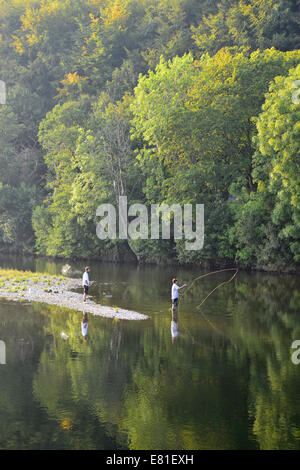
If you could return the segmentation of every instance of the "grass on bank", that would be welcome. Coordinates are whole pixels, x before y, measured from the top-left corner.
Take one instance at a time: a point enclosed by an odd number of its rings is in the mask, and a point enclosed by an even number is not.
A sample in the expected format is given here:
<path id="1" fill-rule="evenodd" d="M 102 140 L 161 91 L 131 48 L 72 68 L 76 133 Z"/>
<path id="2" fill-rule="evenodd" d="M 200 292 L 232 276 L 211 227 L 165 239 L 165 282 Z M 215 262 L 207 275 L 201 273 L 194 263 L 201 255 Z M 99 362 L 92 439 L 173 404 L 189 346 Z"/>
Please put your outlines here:
<path id="1" fill-rule="evenodd" d="M 33 272 L 29 271 L 21 271 L 13 269 L 4 269 L 0 267 L 0 288 L 4 288 L 7 282 L 9 285 L 18 290 L 19 290 L 21 284 L 23 285 L 30 282 L 36 284 L 40 282 L 46 283 L 50 285 L 52 283 L 58 283 L 67 278 L 61 275 L 56 276 L 50 275 L 46 273 Z"/>

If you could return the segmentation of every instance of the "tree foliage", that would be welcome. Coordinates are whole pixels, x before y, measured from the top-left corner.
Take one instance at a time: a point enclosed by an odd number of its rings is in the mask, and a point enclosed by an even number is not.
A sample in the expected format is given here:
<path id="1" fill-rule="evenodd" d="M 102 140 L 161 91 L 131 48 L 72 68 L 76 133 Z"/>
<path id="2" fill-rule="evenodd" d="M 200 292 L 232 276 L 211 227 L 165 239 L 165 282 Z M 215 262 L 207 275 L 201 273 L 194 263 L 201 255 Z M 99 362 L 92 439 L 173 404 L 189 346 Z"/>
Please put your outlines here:
<path id="1" fill-rule="evenodd" d="M 271 81 L 285 90 L 289 70 L 299 65 L 299 0 L 201 0 L 11 0 L 0 0 L 0 79 L 6 83 L 7 94 L 6 105 L 0 105 L 0 244 L 5 249 L 35 251 L 42 254 L 70 257 L 85 254 L 116 259 L 136 258 L 145 261 L 198 262 L 205 258 L 233 260 L 249 265 L 275 269 L 298 262 L 298 226 L 299 182 L 295 176 L 297 169 L 297 131 L 293 119 L 297 119 L 297 103 L 283 112 L 283 102 L 276 107 L 267 94 Z M 120 195 L 127 195 L 129 203 L 205 203 L 205 246 L 201 252 L 187 253 L 182 242 L 149 240 L 101 242 L 95 235 L 96 209 L 101 202 L 116 202 Z M 289 87 L 300 78 L 296 70 Z M 277 203 L 273 195 L 279 193 Z M 251 230 L 243 230 L 251 223 Z"/>
<path id="2" fill-rule="evenodd" d="M 250 194 L 242 207 L 237 210 L 238 218 L 235 228 L 236 232 L 234 236 L 238 247 L 237 256 L 247 263 L 256 261 L 259 266 L 276 265 L 284 266 L 299 262 L 300 258 L 300 164 L 299 159 L 300 151 L 299 126 L 300 110 L 298 101 L 295 94 L 295 88 L 300 71 L 299 64 L 296 68 L 292 68 L 287 76 L 279 76 L 272 82 L 260 115 L 256 121 L 258 132 L 255 139 L 256 151 L 253 158 L 254 163 L 253 176 L 257 184 L 257 191 Z"/>

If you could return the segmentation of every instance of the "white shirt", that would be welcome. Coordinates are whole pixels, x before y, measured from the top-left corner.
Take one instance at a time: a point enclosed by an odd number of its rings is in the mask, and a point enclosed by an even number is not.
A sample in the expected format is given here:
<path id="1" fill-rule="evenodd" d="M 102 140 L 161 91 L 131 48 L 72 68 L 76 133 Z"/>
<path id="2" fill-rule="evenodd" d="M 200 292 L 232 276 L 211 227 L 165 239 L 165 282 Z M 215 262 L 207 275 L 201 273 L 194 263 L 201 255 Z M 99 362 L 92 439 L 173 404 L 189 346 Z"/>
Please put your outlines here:
<path id="1" fill-rule="evenodd" d="M 176 286 L 175 282 L 172 286 L 171 294 L 172 298 L 172 300 L 177 299 L 178 297 L 178 292 L 179 288 L 177 284 Z"/>
<path id="2" fill-rule="evenodd" d="M 82 280 L 82 286 L 86 285 L 89 286 L 89 277 L 88 272 L 84 272 Z"/>

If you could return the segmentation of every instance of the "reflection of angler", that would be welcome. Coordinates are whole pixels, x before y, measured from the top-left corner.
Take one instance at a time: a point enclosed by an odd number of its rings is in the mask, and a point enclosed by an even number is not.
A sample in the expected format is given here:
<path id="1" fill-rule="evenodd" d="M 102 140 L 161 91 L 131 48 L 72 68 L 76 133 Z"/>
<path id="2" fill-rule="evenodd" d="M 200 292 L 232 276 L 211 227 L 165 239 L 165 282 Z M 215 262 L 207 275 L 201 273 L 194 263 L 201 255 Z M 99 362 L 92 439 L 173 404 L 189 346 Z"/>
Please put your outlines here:
<path id="1" fill-rule="evenodd" d="M 172 342 L 174 342 L 178 337 L 179 336 L 184 336 L 183 334 L 178 331 L 178 317 L 175 311 L 173 309 L 172 313 L 171 330 Z"/>
<path id="2" fill-rule="evenodd" d="M 88 316 L 86 312 L 83 312 L 83 317 L 81 325 L 82 332 L 82 336 L 83 336 L 85 340 L 87 340 L 88 324 Z"/>
<path id="3" fill-rule="evenodd" d="M 174 341 L 178 336 L 178 322 L 177 322 L 173 320 L 171 322 L 171 329 L 172 341 Z"/>

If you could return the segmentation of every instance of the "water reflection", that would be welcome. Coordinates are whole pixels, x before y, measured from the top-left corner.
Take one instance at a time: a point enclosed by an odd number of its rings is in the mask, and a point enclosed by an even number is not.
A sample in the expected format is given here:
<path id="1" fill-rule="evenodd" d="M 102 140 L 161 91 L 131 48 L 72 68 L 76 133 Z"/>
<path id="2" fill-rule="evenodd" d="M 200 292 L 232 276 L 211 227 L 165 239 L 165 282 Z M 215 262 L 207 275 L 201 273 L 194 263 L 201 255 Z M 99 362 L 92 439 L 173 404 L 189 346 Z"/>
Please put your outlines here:
<path id="1" fill-rule="evenodd" d="M 88 335 L 87 337 L 88 327 L 88 316 L 86 312 L 84 310 L 83 312 L 83 316 L 81 324 L 81 327 L 82 335 L 85 341 L 87 341 Z"/>
<path id="2" fill-rule="evenodd" d="M 184 334 L 178 331 L 178 307 L 174 306 L 173 306 L 171 310 L 172 314 L 171 327 L 171 331 L 172 343 L 174 343 L 177 339 L 180 336 L 184 336 Z"/>
<path id="3" fill-rule="evenodd" d="M 138 277 L 134 267 L 127 266 L 127 281 L 121 268 L 119 282 L 114 266 L 102 267 L 99 282 L 105 283 L 111 275 L 113 284 L 105 285 L 106 293 L 112 293 L 114 303 L 130 303 L 141 312 L 152 312 L 150 321 L 130 322 L 105 319 L 89 315 L 86 323 L 83 313 L 52 306 L 0 303 L 0 337 L 6 344 L 7 364 L 0 366 L 0 448 L 162 449 L 300 449 L 300 368 L 291 361 L 291 345 L 293 340 L 300 337 L 300 300 L 298 278 L 291 276 L 251 275 L 244 273 L 207 301 L 199 313 L 195 307 L 208 291 L 220 282 L 222 278 L 206 280 L 196 285 L 182 301 L 179 310 L 169 311 L 169 271 L 158 278 L 156 269 L 140 270 Z M 181 278 L 188 281 L 195 273 L 187 271 L 180 274 Z M 148 288 L 153 306 L 148 308 Z M 179 341 L 181 331 L 188 340 Z M 91 329 L 88 341 L 82 340 Z M 69 337 L 64 342 L 61 332 Z M 94 292 L 98 292 L 99 285 L 94 285 Z M 147 290 L 141 288 L 147 280 Z M 118 286 L 108 291 L 109 285 Z M 88 330 L 81 329 L 87 322 Z"/>

